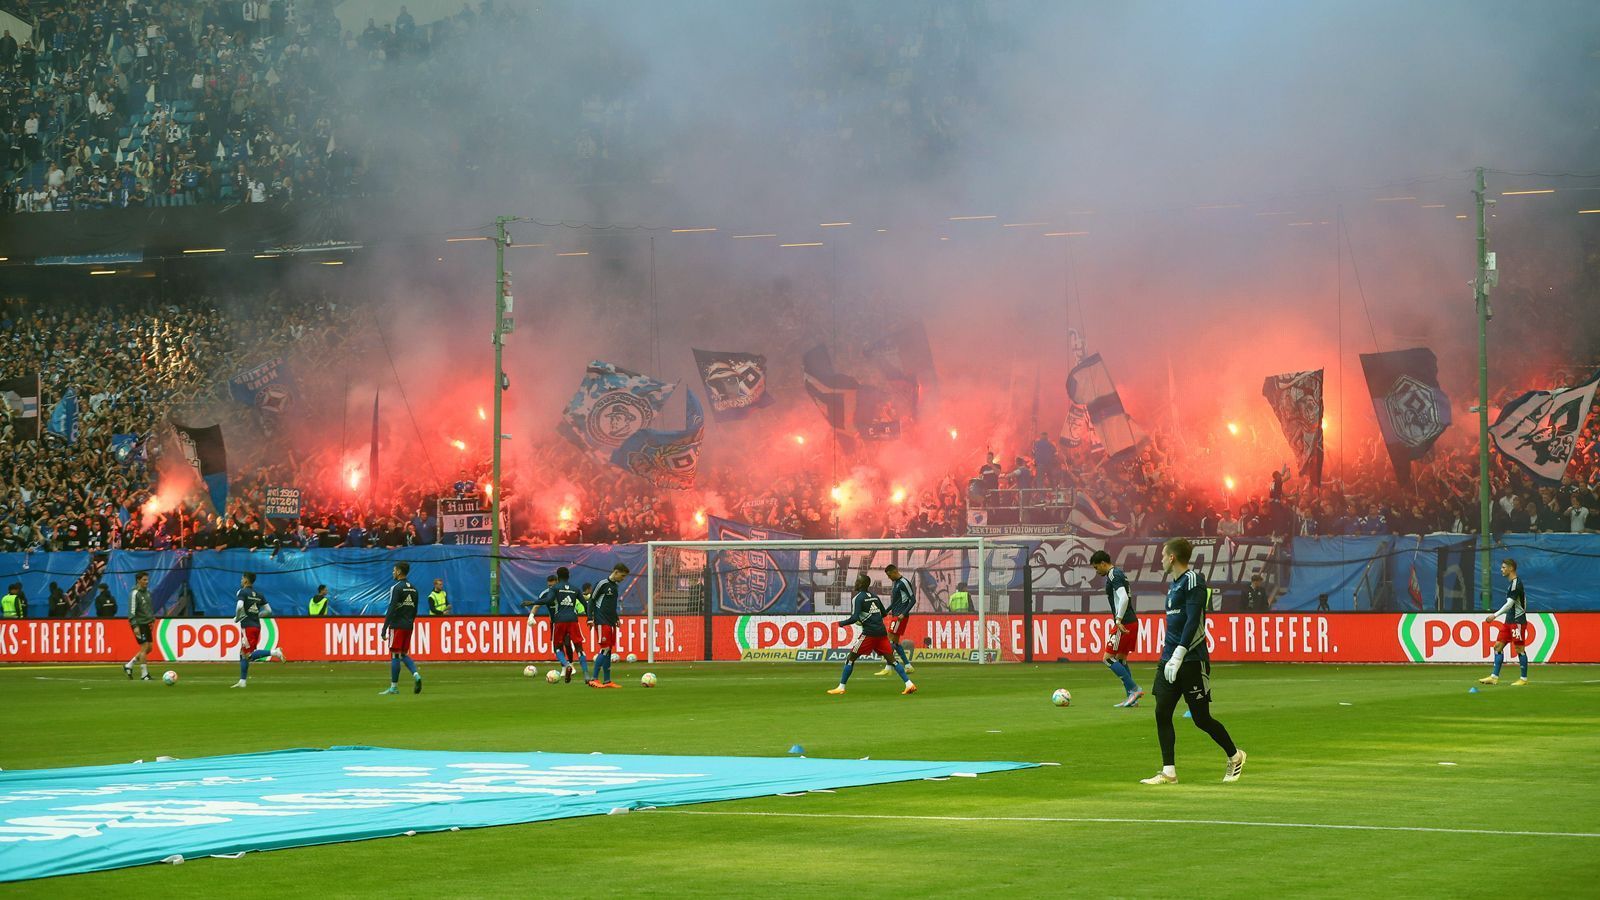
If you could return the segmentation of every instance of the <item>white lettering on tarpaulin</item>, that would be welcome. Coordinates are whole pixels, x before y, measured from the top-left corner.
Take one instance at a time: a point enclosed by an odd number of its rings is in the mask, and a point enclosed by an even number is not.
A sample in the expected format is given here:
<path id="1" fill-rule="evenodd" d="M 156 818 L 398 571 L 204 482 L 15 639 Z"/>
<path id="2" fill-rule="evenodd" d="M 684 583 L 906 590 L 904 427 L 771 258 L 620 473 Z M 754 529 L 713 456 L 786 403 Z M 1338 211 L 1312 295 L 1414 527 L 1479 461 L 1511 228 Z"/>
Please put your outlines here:
<path id="1" fill-rule="evenodd" d="M 464 763 L 447 765 L 476 773 L 445 780 L 421 780 L 388 787 L 355 787 L 297 793 L 265 794 L 257 800 L 218 800 L 167 798 L 82 804 L 64 807 L 55 814 L 0 820 L 0 843 L 96 837 L 108 828 L 175 828 L 226 823 L 241 817 L 280 817 L 306 815 L 316 811 L 373 809 L 402 804 L 459 802 L 469 795 L 529 796 L 589 796 L 602 788 L 708 778 L 706 773 L 628 772 L 617 766 L 572 765 L 537 768 L 527 764 Z M 61 799 L 275 781 L 272 777 L 237 778 L 218 776 L 195 780 L 99 786 L 95 788 L 52 791 L 21 791 L 0 795 L 0 804 L 24 800 Z M 440 773 L 436 767 L 391 767 L 347 766 L 342 773 L 347 777 L 390 776 L 425 779 Z"/>

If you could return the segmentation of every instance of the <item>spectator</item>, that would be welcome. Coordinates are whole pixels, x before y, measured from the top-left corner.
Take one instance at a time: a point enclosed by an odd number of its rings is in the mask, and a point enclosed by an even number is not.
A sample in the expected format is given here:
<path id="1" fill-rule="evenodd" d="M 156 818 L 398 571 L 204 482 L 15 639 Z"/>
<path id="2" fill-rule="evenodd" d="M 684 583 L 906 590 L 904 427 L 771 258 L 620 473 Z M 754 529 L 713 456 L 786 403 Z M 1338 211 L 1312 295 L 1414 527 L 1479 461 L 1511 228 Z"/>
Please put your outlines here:
<path id="1" fill-rule="evenodd" d="M 1265 612 L 1269 610 L 1271 605 L 1271 599 L 1266 589 L 1262 574 L 1258 572 L 1251 575 L 1249 585 L 1243 592 L 1243 598 L 1242 607 L 1245 612 Z"/>
<path id="2" fill-rule="evenodd" d="M 96 618 L 115 618 L 118 614 L 118 606 L 115 598 L 106 584 L 101 581 L 93 601 Z"/>
<path id="3" fill-rule="evenodd" d="M 48 616 L 53 619 L 74 617 L 75 611 L 72 603 L 56 582 L 50 582 L 48 590 Z"/>

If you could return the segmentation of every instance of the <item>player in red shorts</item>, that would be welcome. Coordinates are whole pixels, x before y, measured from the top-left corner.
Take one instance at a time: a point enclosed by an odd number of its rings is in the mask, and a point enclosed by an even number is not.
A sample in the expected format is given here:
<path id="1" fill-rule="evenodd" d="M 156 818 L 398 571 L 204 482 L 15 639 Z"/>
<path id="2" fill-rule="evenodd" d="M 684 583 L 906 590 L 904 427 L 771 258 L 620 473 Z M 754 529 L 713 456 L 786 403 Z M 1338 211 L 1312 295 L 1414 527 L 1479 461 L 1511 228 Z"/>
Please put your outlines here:
<path id="1" fill-rule="evenodd" d="M 854 583 L 853 616 L 837 624 L 845 626 L 856 625 L 861 626 L 861 636 L 852 648 L 844 665 L 839 686 L 826 692 L 835 696 L 844 694 L 856 660 L 862 656 L 875 653 L 883 657 L 904 682 L 903 694 L 914 694 L 917 690 L 896 656 L 884 623 L 882 600 L 870 592 L 871 577 L 861 573 Z"/>
<path id="2" fill-rule="evenodd" d="M 1478 680 L 1480 684 L 1495 685 L 1499 683 L 1499 674 L 1504 661 L 1504 649 L 1507 644 L 1511 645 L 1518 660 L 1520 675 L 1512 686 L 1528 685 L 1528 663 L 1526 651 L 1527 631 L 1527 601 L 1524 587 L 1519 577 L 1515 560 L 1508 558 L 1502 562 L 1500 572 L 1510 581 L 1504 605 L 1484 619 L 1486 624 L 1493 623 L 1500 615 L 1505 617 L 1504 623 L 1499 623 L 1495 646 L 1493 650 L 1493 669 L 1490 675 Z"/>
<path id="3" fill-rule="evenodd" d="M 885 574 L 891 581 L 891 597 L 887 612 L 886 625 L 893 649 L 907 674 L 915 671 L 904 648 L 904 638 L 915 603 L 914 589 L 909 578 L 903 576 L 895 563 L 884 567 Z M 886 664 L 876 675 L 885 675 L 892 671 L 885 656 Z"/>
<path id="4" fill-rule="evenodd" d="M 283 662 L 284 656 L 280 649 L 259 649 L 262 616 L 271 616 L 271 608 L 261 593 L 254 588 L 256 573 L 246 572 L 241 575 L 241 587 L 236 596 L 236 610 L 235 619 L 241 629 L 242 637 L 239 649 L 240 678 L 231 688 L 243 688 L 247 686 L 249 665 L 253 661 L 270 658 Z"/>
<path id="5" fill-rule="evenodd" d="M 415 663 L 409 655 L 409 648 L 414 622 L 418 608 L 418 594 L 414 586 L 408 581 L 409 563 L 399 562 L 393 566 L 393 585 L 388 609 L 379 637 L 390 641 L 391 683 L 380 695 L 397 695 L 399 672 L 402 665 L 412 674 L 414 681 L 414 694 L 422 693 L 422 677 Z"/>
<path id="6" fill-rule="evenodd" d="M 1113 565 L 1109 553 L 1102 549 L 1093 553 L 1089 561 L 1095 572 L 1105 578 L 1105 590 L 1112 609 L 1114 634 L 1107 646 L 1103 659 L 1106 666 L 1119 677 L 1126 692 L 1124 700 L 1113 706 L 1118 708 L 1133 708 L 1145 694 L 1136 684 L 1126 664 L 1127 655 L 1136 648 L 1138 624 L 1134 602 L 1129 592 L 1129 584 L 1124 572 Z"/>
<path id="7" fill-rule="evenodd" d="M 619 562 L 613 568 L 607 579 L 595 590 L 588 605 L 588 611 L 597 630 L 598 649 L 594 662 L 593 678 L 587 682 L 592 688 L 620 688 L 611 678 L 611 668 L 616 642 L 617 629 L 620 623 L 619 585 L 630 572 L 629 566 Z"/>
<path id="8" fill-rule="evenodd" d="M 534 608 L 547 607 L 551 610 L 552 628 L 551 644 L 554 649 L 557 662 L 562 666 L 565 682 L 570 682 L 573 674 L 572 660 L 575 656 L 579 661 L 585 683 L 590 681 L 584 647 L 582 624 L 580 620 L 581 593 L 569 584 L 570 572 L 565 566 L 558 568 L 555 574 L 557 581 L 554 587 L 534 603 Z"/>

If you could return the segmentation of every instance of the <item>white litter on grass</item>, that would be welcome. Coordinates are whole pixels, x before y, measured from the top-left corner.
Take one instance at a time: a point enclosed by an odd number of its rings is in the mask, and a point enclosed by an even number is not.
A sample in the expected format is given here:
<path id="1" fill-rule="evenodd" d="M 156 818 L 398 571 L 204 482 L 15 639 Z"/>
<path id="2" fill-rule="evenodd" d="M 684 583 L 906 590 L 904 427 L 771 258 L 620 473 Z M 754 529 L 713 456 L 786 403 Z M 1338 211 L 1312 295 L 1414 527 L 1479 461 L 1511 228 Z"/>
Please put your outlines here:
<path id="1" fill-rule="evenodd" d="M 1338 705 L 1345 706 L 1353 706 L 1353 704 L 1349 702 L 1340 701 Z"/>
<path id="2" fill-rule="evenodd" d="M 922 780 L 931 781 L 945 781 L 949 780 L 947 776 L 929 776 L 931 777 L 926 777 Z"/>
<path id="3" fill-rule="evenodd" d="M 986 733 L 993 734 L 998 734 L 1002 733 L 1002 731 L 996 730 L 990 730 Z"/>
<path id="4" fill-rule="evenodd" d="M 777 796 L 794 798 L 792 797 L 801 797 L 806 796 L 806 792 L 794 793 L 783 793 L 781 792 L 775 795 Z"/>
<path id="5" fill-rule="evenodd" d="M 1437 765 L 1443 766 L 1447 766 L 1452 767 L 1457 766 L 1458 763 L 1441 761 Z"/>
<path id="6" fill-rule="evenodd" d="M 860 758 L 858 759 L 864 761 L 870 760 L 870 756 L 864 756 Z"/>
<path id="7" fill-rule="evenodd" d="M 461 830 L 459 826 L 451 826 L 449 829 L 450 832 L 458 832 Z"/>
<path id="8" fill-rule="evenodd" d="M 953 772 L 950 774 L 954 777 L 973 778 L 978 778 L 978 773 L 962 772 Z"/>
<path id="9" fill-rule="evenodd" d="M 416 836 L 417 832 L 413 830 L 409 830 L 404 832 L 404 836 L 410 837 L 411 836 Z"/>
<path id="10" fill-rule="evenodd" d="M 630 813 L 632 809 L 625 807 L 614 807 L 608 811 L 607 815 L 621 815 Z"/>
<path id="11" fill-rule="evenodd" d="M 158 762 L 162 762 L 179 761 L 180 758 L 169 756 L 158 756 L 155 761 Z"/>
<path id="12" fill-rule="evenodd" d="M 246 851 L 239 851 L 239 852 L 220 854 L 212 854 L 210 858 L 225 859 L 238 859 L 245 856 Z"/>
<path id="13" fill-rule="evenodd" d="M 807 792 L 809 793 L 832 794 L 836 793 L 836 791 L 831 789 L 813 789 Z"/>
<path id="14" fill-rule="evenodd" d="M 183 856 L 174 854 L 165 858 L 160 862 L 167 864 L 178 865 L 184 863 L 185 860 Z"/>
<path id="15" fill-rule="evenodd" d="M 1043 766 L 1058 767 L 1062 765 L 1061 763 L 1057 762 L 1042 762 L 1037 765 Z"/>

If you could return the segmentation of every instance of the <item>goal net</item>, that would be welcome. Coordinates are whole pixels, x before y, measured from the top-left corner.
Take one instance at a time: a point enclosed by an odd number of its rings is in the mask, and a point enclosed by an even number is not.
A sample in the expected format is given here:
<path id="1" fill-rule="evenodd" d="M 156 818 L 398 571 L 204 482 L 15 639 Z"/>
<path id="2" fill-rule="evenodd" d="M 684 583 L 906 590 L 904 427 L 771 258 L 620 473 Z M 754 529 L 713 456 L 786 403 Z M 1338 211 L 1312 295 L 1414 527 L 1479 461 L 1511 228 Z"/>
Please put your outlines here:
<path id="1" fill-rule="evenodd" d="M 646 609 L 649 659 L 841 662 L 860 630 L 836 624 L 849 616 L 857 575 L 871 576 L 872 590 L 888 606 L 892 586 L 883 568 L 893 563 L 914 587 L 914 607 L 901 643 L 908 644 L 912 662 L 992 662 L 1022 658 L 1022 607 L 1026 544 L 982 538 L 932 538 L 928 539 L 655 541 L 648 545 Z"/>

